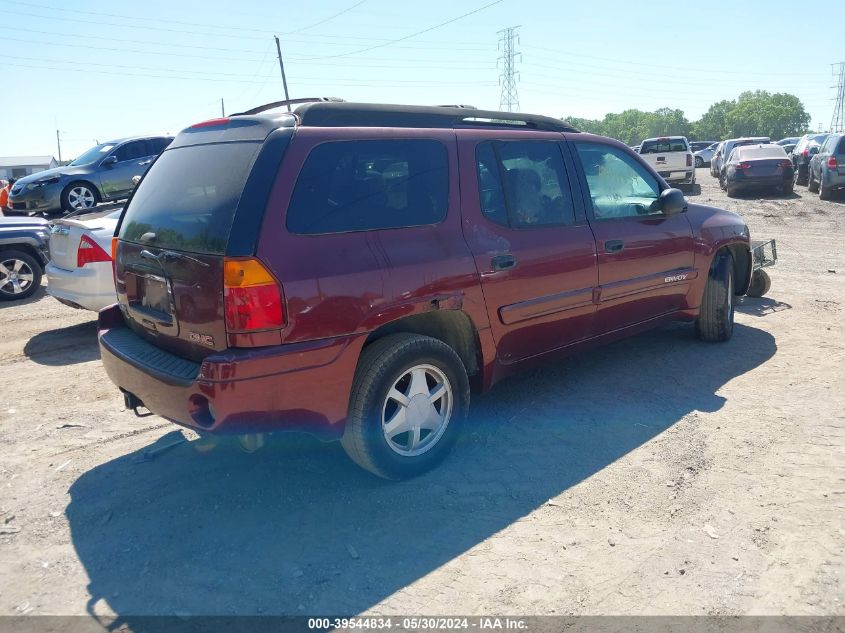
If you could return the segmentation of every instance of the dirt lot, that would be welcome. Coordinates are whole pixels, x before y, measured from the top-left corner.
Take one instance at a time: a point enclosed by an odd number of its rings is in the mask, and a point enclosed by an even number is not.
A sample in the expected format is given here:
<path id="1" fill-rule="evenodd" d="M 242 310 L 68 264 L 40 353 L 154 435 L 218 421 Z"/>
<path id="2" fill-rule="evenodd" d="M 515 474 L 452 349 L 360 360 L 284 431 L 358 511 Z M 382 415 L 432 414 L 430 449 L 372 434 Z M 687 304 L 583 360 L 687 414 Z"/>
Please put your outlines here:
<path id="1" fill-rule="evenodd" d="M 845 454 L 844 199 L 824 203 L 801 187 L 789 198 L 728 200 L 703 168 L 699 200 L 742 212 L 756 237 L 777 237 L 780 257 L 768 298 L 743 300 L 733 341 L 716 346 L 697 342 L 689 325 L 672 326 L 510 379 L 472 405 L 471 433 L 442 468 L 415 481 L 397 484 L 376 480 L 347 461 L 339 446 L 290 435 L 252 456 L 225 447 L 202 455 L 185 442 L 150 459 L 144 452 L 182 437 L 178 429 L 157 417 L 137 418 L 122 409 L 122 399 L 100 368 L 92 314 L 65 308 L 41 291 L 26 303 L 0 306 L 0 528 L 0 570 L 0 614 L 259 614 L 264 613 L 511 614 L 845 614 L 841 576 L 845 559 Z"/>

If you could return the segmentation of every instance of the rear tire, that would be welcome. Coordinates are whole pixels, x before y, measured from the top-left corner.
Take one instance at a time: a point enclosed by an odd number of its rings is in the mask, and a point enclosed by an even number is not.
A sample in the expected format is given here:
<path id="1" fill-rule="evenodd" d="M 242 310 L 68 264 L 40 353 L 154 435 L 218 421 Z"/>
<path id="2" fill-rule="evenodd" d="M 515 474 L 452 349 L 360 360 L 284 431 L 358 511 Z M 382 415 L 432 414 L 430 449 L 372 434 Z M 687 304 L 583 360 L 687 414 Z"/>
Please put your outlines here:
<path id="1" fill-rule="evenodd" d="M 15 250 L 1 250 L 0 255 L 0 301 L 9 301 L 27 299 L 40 287 L 43 272 L 40 263 L 27 253 Z"/>
<path id="2" fill-rule="evenodd" d="M 700 168 L 704 166 L 704 162 L 702 158 L 700 156 L 696 156 L 695 159 L 695 166 L 696 168 Z"/>
<path id="3" fill-rule="evenodd" d="M 782 186 L 782 192 L 784 196 L 789 196 L 793 194 L 794 192 L 794 186 L 792 182 L 789 183 Z"/>
<path id="4" fill-rule="evenodd" d="M 366 347 L 361 354 L 353 384 L 345 430 L 341 442 L 349 457 L 361 467 L 382 478 L 396 480 L 417 476 L 433 468 L 446 457 L 457 440 L 466 417 L 469 403 L 469 384 L 465 367 L 455 351 L 440 340 L 421 335 L 402 333 L 385 336 Z"/>
<path id="5" fill-rule="evenodd" d="M 802 169 L 800 165 L 796 168 L 794 184 L 801 186 L 806 186 L 808 183 L 808 176 L 806 168 Z"/>
<path id="6" fill-rule="evenodd" d="M 759 298 L 765 295 L 771 288 L 771 278 L 765 270 L 761 269 L 757 269 L 753 274 L 749 287 L 746 293 L 747 296 L 755 298 Z"/>
<path id="7" fill-rule="evenodd" d="M 699 316 L 696 322 L 696 331 L 700 339 L 707 342 L 723 342 L 729 340 L 732 336 L 734 321 L 734 265 L 732 256 L 725 252 L 719 252 L 715 257 L 709 272 L 702 299 Z"/>
<path id="8" fill-rule="evenodd" d="M 808 172 L 808 184 L 807 182 L 808 191 L 812 193 L 819 193 L 819 183 L 815 182 L 811 169 Z"/>
<path id="9" fill-rule="evenodd" d="M 726 185 L 727 196 L 730 198 L 735 198 L 737 195 L 738 191 L 736 187 L 731 185 L 732 184 L 728 183 Z"/>
<path id="10" fill-rule="evenodd" d="M 819 185 L 818 191 L 820 200 L 826 201 L 832 199 L 832 188 L 825 186 L 822 181 Z"/>

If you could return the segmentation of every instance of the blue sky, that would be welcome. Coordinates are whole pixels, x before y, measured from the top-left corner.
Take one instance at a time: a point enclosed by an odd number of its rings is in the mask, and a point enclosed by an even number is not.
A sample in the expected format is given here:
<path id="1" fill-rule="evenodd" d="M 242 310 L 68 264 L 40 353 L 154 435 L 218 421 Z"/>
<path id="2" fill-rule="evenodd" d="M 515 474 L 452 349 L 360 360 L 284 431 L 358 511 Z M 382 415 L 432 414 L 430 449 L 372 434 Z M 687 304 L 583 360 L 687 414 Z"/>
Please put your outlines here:
<path id="1" fill-rule="evenodd" d="M 429 104 L 462 103 L 496 109 L 500 101 L 497 31 L 520 24 L 519 109 L 558 117 L 567 115 L 595 118 L 628 108 L 651 110 L 665 106 L 682 109 L 694 121 L 714 102 L 753 88 L 796 93 L 812 116 L 813 128 L 829 126 L 835 96 L 830 63 L 845 61 L 845 52 L 823 33 L 834 28 L 808 29 L 795 1 L 761 0 L 694 2 L 594 0 L 590 2 L 503 0 L 456 21 L 413 37 L 408 36 L 491 4 L 493 0 L 402 2 L 383 0 L 180 1 L 76 0 L 0 0 L 3 23 L 0 53 L 5 88 L 0 99 L 0 155 L 57 154 L 56 129 L 61 130 L 63 159 L 76 156 L 96 141 L 136 134 L 171 132 L 219 114 L 221 97 L 228 113 L 283 97 L 272 34 L 281 36 L 291 97 L 336 96 L 359 101 Z M 813 24 L 845 25 L 845 2 L 831 2 L 813 16 Z"/>

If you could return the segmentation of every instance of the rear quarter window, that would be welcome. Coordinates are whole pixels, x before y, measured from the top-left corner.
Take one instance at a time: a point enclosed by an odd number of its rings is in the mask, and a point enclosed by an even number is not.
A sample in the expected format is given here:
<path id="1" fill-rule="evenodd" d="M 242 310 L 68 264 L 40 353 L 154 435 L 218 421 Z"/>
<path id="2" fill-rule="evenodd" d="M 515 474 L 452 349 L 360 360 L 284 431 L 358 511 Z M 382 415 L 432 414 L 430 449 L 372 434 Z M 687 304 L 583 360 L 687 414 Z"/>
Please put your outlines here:
<path id="1" fill-rule="evenodd" d="M 439 141 L 428 139 L 334 141 L 320 144 L 310 152 L 298 177 L 287 212 L 286 226 L 291 233 L 306 235 L 363 231 L 437 224 L 446 218 L 448 203 L 448 156 L 445 146 Z"/>

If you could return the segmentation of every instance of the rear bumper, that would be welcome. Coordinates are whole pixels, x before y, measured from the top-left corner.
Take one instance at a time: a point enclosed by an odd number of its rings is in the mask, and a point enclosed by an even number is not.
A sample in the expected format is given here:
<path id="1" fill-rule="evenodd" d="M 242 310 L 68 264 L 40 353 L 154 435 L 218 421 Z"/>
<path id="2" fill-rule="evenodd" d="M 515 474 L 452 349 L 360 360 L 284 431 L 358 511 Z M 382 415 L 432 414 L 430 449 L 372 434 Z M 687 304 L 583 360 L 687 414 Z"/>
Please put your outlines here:
<path id="1" fill-rule="evenodd" d="M 793 182 L 793 175 L 790 170 L 781 175 L 758 177 L 729 178 L 728 183 L 738 189 L 774 188 L 784 186 L 790 186 Z"/>
<path id="2" fill-rule="evenodd" d="M 683 184 L 693 184 L 695 181 L 695 167 L 691 167 L 686 171 L 660 171 L 659 173 L 668 183 Z"/>
<path id="3" fill-rule="evenodd" d="M 72 270 L 66 270 L 56 266 L 51 262 L 45 267 L 48 280 L 47 293 L 54 297 L 63 303 L 84 309 L 98 311 L 116 302 L 116 298 L 111 263 L 107 262 L 89 263 L 85 267 Z"/>
<path id="4" fill-rule="evenodd" d="M 845 172 L 841 173 L 837 170 L 828 169 L 822 169 L 821 176 L 822 182 L 826 187 L 835 188 L 833 189 L 845 188 Z"/>
<path id="5" fill-rule="evenodd" d="M 327 438 L 338 438 L 341 434 L 347 413 L 352 380 L 365 335 L 361 335 L 253 349 L 232 349 L 209 356 L 201 363 L 194 363 L 169 353 L 146 342 L 126 326 L 117 305 L 100 312 L 99 341 L 103 364 L 111 380 L 124 392 L 136 396 L 150 411 L 180 425 L 207 432 L 236 434 L 278 431 L 303 431 Z"/>

